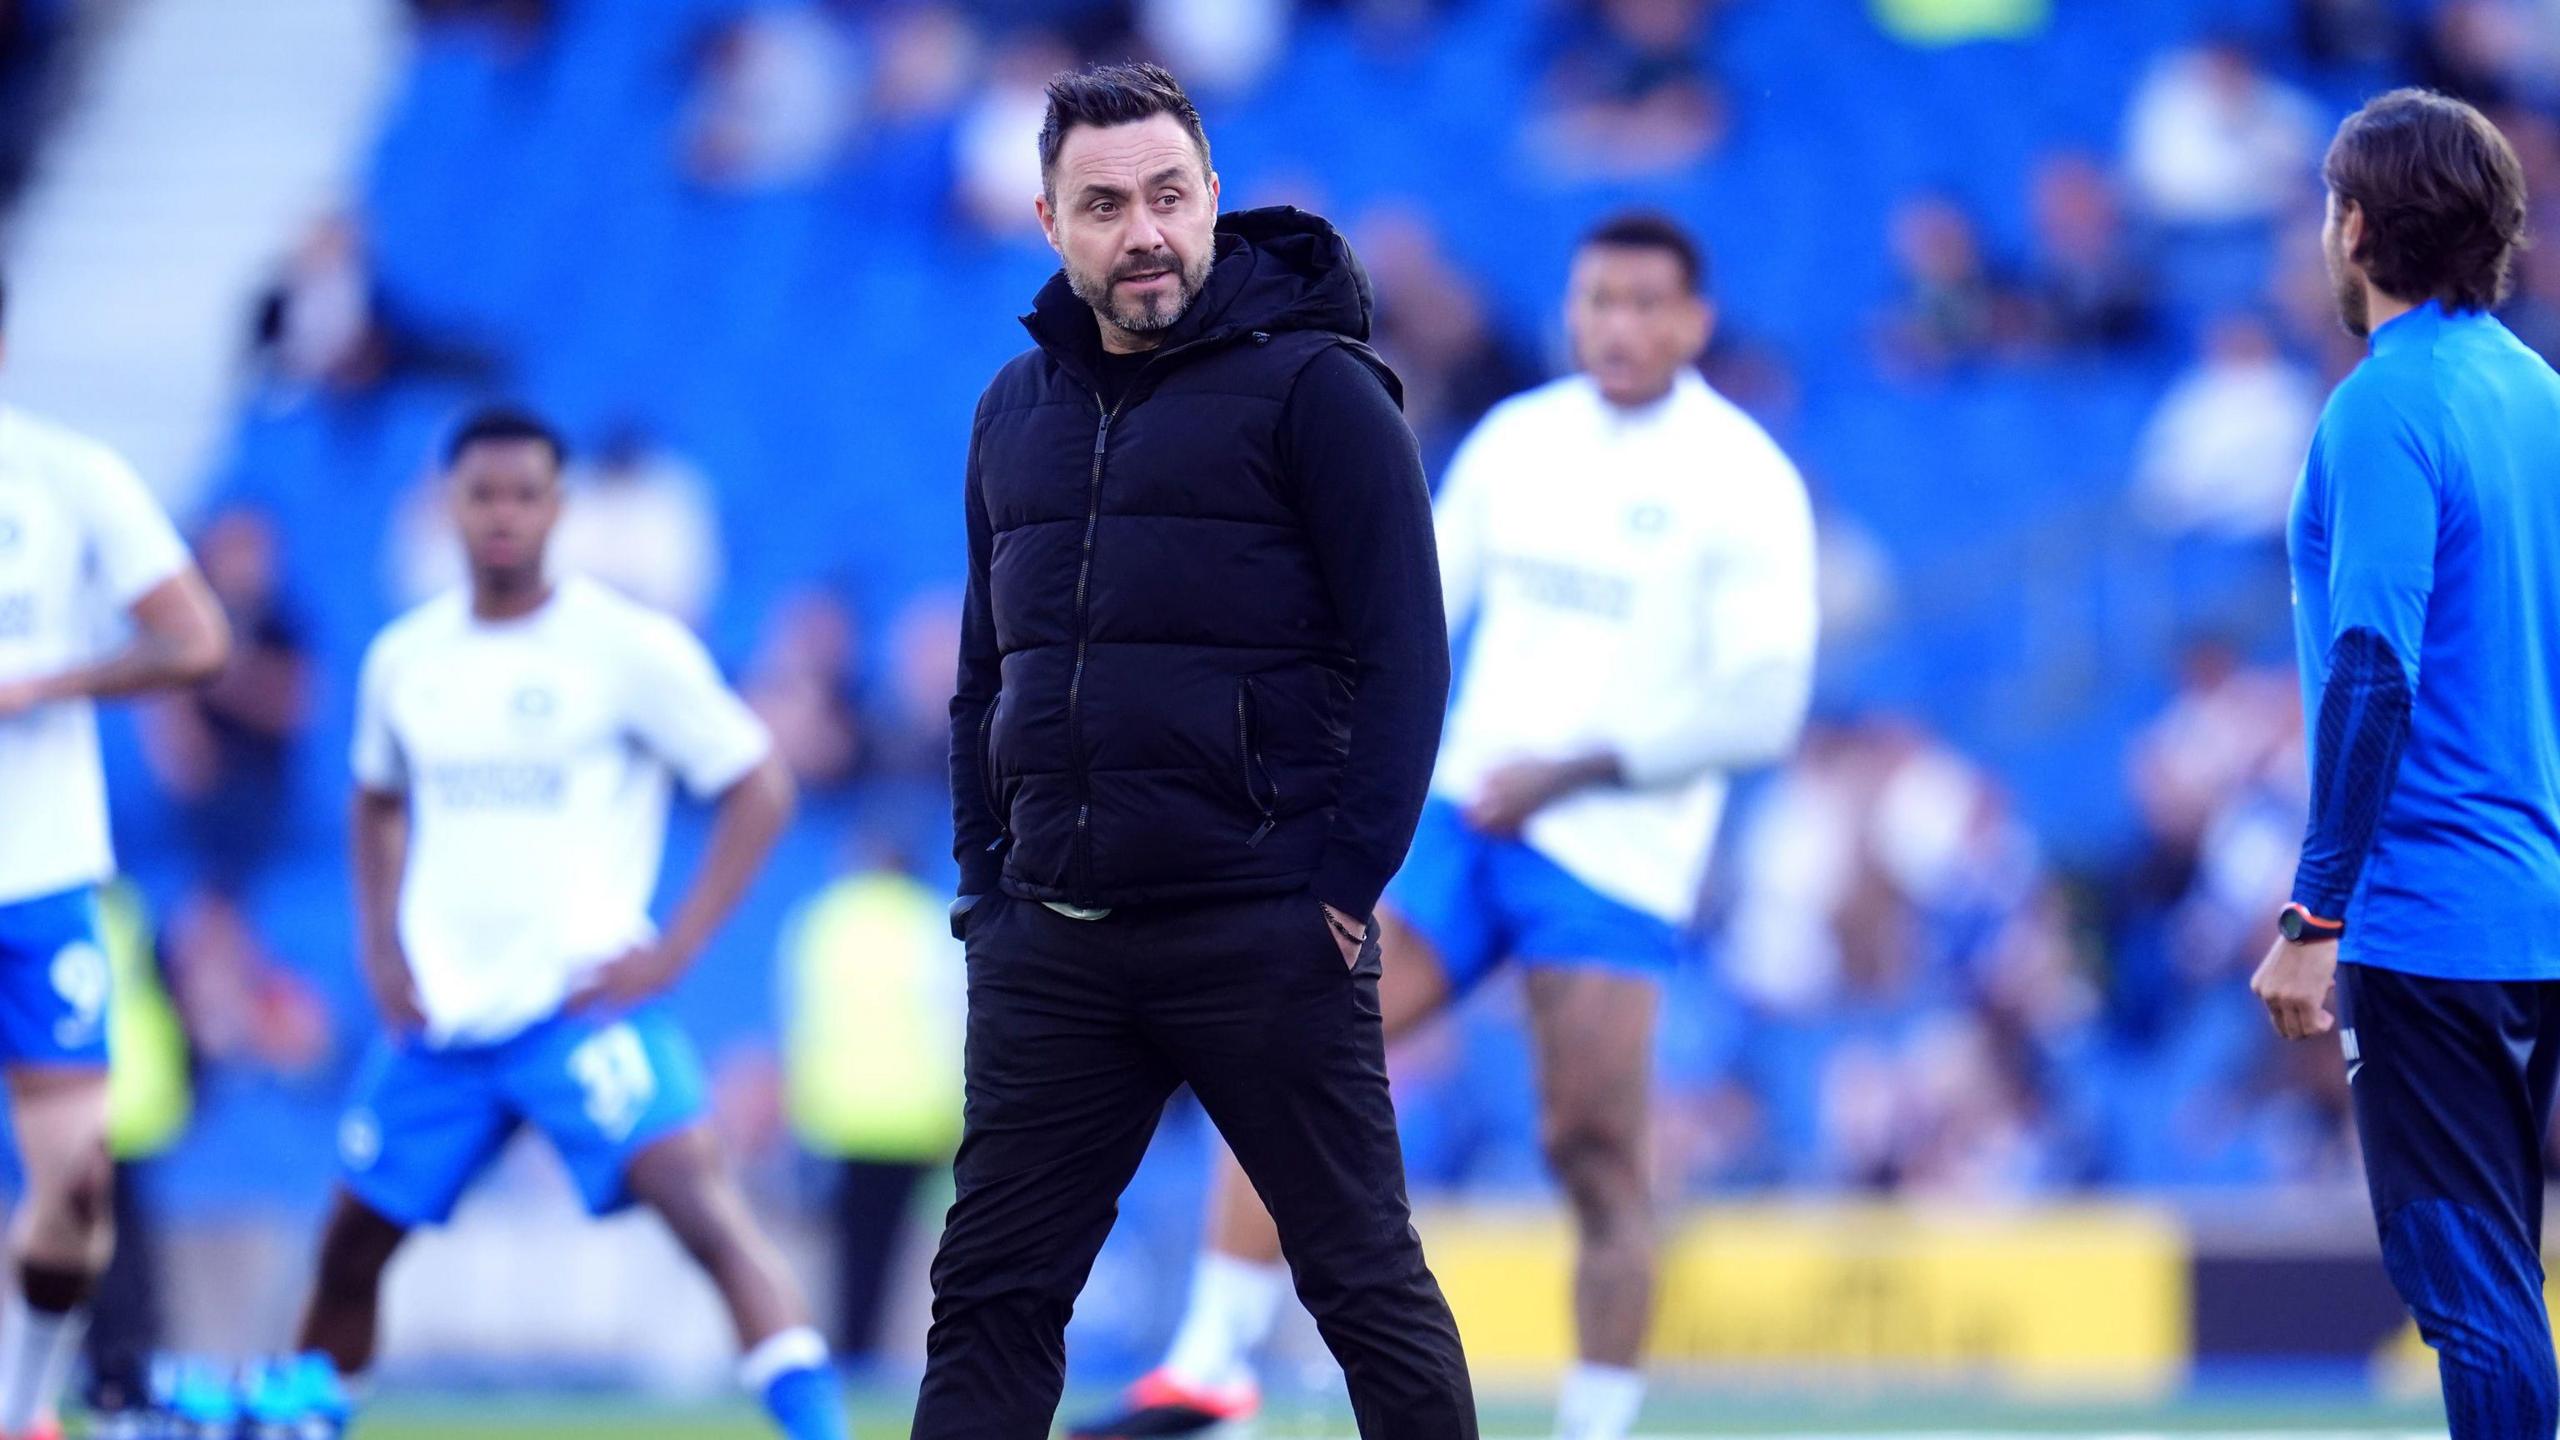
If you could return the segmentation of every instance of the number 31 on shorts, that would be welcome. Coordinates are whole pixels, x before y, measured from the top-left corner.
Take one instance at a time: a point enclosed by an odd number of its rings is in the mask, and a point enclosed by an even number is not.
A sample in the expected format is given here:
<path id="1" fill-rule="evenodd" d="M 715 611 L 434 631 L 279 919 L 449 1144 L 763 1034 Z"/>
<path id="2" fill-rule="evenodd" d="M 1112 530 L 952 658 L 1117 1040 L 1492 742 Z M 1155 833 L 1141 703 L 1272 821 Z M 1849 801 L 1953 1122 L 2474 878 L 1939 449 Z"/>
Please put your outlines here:
<path id="1" fill-rule="evenodd" d="M 628 1137 L 656 1097 L 657 1081 L 649 1056 L 637 1030 L 627 1022 L 616 1024 L 584 1040 L 568 1056 L 568 1070 L 584 1092 L 586 1114 L 608 1138 L 618 1141 Z"/>

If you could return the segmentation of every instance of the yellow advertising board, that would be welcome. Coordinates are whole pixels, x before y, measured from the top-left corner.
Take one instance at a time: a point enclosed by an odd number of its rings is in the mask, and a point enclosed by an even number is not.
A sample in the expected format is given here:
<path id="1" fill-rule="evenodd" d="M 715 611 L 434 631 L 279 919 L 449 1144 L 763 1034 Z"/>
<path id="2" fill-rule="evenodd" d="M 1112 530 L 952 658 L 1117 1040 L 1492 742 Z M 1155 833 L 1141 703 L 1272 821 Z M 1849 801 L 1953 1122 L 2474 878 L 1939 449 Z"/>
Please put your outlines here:
<path id="1" fill-rule="evenodd" d="M 1667 1229 L 1653 1346 L 1655 1365 L 1753 1375 L 1989 1384 L 2025 1390 L 2148 1392 L 2178 1384 L 2191 1356 L 2190 1266 L 2186 1235 L 2174 1216 L 2138 1207 L 2082 1206 L 2004 1210 L 1808 1203 L 1715 1208 L 1685 1214 Z M 1490 1377 L 1532 1380 L 1553 1374 L 1571 1360 L 1570 1232 L 1552 1215 L 1446 1211 L 1421 1218 L 1429 1256 L 1458 1314 L 1471 1362 Z"/>

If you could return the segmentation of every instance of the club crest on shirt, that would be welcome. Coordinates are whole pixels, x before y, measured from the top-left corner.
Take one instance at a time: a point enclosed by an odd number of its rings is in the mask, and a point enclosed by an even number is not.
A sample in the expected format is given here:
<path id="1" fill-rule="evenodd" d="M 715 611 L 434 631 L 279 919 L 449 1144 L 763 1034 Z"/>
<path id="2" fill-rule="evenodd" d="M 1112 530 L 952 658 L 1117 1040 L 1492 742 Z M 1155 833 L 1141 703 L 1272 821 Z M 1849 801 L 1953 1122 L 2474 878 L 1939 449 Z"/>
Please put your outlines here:
<path id="1" fill-rule="evenodd" d="M 548 721 L 558 710 L 558 696 L 548 687 L 538 683 L 529 683 L 519 688 L 512 697 L 511 706 L 514 714 L 521 719 L 533 722 Z"/>

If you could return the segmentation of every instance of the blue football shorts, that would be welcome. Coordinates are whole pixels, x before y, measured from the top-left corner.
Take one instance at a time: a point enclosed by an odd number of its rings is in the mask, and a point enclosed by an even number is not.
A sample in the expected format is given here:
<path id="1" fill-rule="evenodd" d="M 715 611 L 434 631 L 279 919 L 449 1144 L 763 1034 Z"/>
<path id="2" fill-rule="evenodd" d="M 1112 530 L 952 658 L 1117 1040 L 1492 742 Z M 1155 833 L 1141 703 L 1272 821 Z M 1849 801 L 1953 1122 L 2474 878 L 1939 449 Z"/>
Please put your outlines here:
<path id="1" fill-rule="evenodd" d="M 633 1159 L 652 1144 L 699 1121 L 705 1112 L 707 1087 L 694 1046 L 662 1009 L 651 1005 L 623 1016 L 558 1015 L 494 1045 L 433 1047 L 413 1037 L 376 1042 L 341 1124 L 339 1145 L 346 1184 L 358 1198 L 385 1217 L 406 1226 L 442 1224 L 520 1124 L 535 1127 L 555 1145 L 591 1215 L 607 1215 L 631 1203 L 626 1176 Z"/>
<path id="2" fill-rule="evenodd" d="M 102 943 L 96 888 L 84 885 L 74 889 L 0 906 L 0 1066 L 103 1067 L 108 1063 L 107 1017 L 112 971 Z"/>
<path id="3" fill-rule="evenodd" d="M 1385 905 L 1435 947 L 1455 996 L 1463 996 L 1509 959 L 1540 968 L 1591 968 L 1660 980 L 1677 964 L 1681 951 L 1679 933 L 1668 921 L 1598 892 L 1521 839 L 1488 836 L 1468 825 L 1456 805 L 1434 797 L 1425 807 L 1406 864 L 1387 890 Z"/>

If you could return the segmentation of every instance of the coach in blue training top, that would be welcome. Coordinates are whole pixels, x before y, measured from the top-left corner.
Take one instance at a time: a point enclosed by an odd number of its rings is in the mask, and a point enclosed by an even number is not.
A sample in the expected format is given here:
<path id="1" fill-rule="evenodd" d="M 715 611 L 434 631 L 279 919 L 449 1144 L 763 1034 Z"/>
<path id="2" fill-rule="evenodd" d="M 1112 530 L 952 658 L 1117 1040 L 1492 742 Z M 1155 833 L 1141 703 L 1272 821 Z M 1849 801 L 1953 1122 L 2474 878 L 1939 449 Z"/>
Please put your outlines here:
<path id="1" fill-rule="evenodd" d="M 2503 298 L 2527 208 L 2519 163 L 2506 141 L 2476 109 L 2440 95 L 2403 89 L 2377 99 L 2343 123 L 2326 157 L 2327 253 L 2345 323 L 2371 350 L 2327 405 L 2294 503 L 2290 531 L 2297 636 L 2312 738 L 2312 816 L 2283 932 L 2253 981 L 2279 1032 L 2295 1039 L 2339 1030 L 2387 1270 L 2439 1358 L 2453 1437 L 2552 1437 L 2560 1420 L 2560 1378 L 2541 1290 L 2542 1151 L 2560 1069 L 2560 493 L 2560 377 L 2487 312 Z"/>

